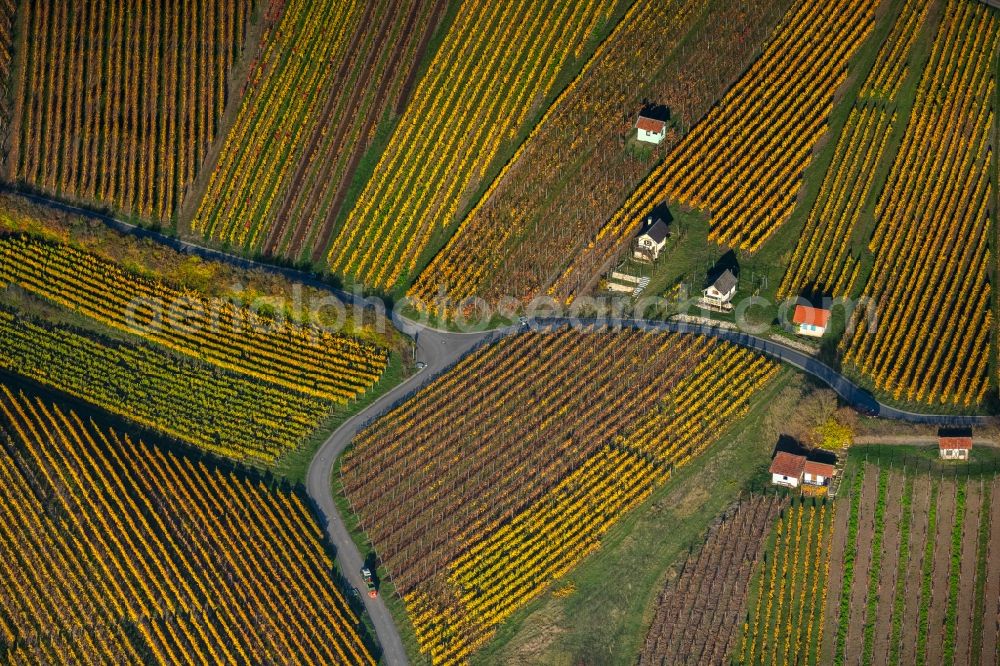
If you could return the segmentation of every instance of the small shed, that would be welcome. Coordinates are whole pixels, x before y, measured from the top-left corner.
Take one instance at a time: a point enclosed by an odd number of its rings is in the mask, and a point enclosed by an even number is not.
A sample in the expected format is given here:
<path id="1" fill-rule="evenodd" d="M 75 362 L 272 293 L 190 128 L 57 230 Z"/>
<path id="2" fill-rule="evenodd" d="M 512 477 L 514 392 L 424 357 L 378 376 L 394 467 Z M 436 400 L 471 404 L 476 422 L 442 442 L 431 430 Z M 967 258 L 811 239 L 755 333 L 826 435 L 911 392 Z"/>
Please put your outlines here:
<path id="1" fill-rule="evenodd" d="M 634 252 L 634 258 L 642 260 L 655 260 L 666 245 L 666 241 L 669 235 L 668 227 L 666 222 L 662 218 L 650 216 L 647 219 L 644 231 L 637 238 L 637 246 Z"/>
<path id="2" fill-rule="evenodd" d="M 794 312 L 792 321 L 796 328 L 796 332 L 800 335 L 816 337 L 823 337 L 828 326 L 831 316 L 830 310 L 802 305 L 797 305 Z"/>
<path id="3" fill-rule="evenodd" d="M 636 125 L 637 133 L 637 140 L 658 145 L 665 139 L 666 133 L 666 122 L 640 114 L 637 119 Z"/>
<path id="4" fill-rule="evenodd" d="M 835 474 L 835 469 L 834 465 L 806 459 L 803 470 L 803 482 L 807 484 L 818 486 L 826 486 Z"/>
<path id="5" fill-rule="evenodd" d="M 774 457 L 769 470 L 772 476 L 772 484 L 795 488 L 799 487 L 803 480 L 803 476 L 806 460 L 805 456 L 798 455 L 785 451 L 779 451 Z"/>
<path id="6" fill-rule="evenodd" d="M 726 269 L 710 286 L 703 290 L 703 296 L 705 301 L 711 305 L 718 307 L 723 307 L 731 301 L 735 293 L 738 281 L 735 275 L 730 269 Z"/>
<path id="7" fill-rule="evenodd" d="M 948 460 L 968 460 L 971 449 L 973 444 L 971 435 L 965 436 L 945 436 L 943 435 L 939 437 L 939 452 L 940 458 Z"/>

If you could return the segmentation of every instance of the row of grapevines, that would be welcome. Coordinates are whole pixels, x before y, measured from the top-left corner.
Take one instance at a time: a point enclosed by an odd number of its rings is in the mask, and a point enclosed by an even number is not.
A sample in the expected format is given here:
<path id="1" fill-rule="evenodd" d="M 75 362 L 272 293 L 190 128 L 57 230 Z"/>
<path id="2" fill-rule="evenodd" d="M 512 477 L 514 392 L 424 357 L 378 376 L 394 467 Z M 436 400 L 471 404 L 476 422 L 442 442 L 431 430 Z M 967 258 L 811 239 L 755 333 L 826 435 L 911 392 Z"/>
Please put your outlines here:
<path id="1" fill-rule="evenodd" d="M 688 374 L 713 346 L 707 339 L 648 334 L 635 330 L 584 333 L 566 328 L 558 333 L 533 333 L 509 337 L 471 357 L 421 391 L 419 395 L 360 432 L 342 465 L 346 493 L 354 505 L 362 508 L 360 521 L 392 570 L 396 588 L 405 592 L 431 576 L 460 553 L 465 541 L 472 538 L 486 525 L 512 517 L 527 503 L 533 501 L 632 423 L 639 406 L 662 394 Z M 407 512 L 398 511 L 401 501 L 411 507 Z"/>
<path id="2" fill-rule="evenodd" d="M 301 251 L 316 248 L 322 258 L 348 184 L 386 109 L 398 105 L 406 93 L 404 85 L 416 67 L 444 6 L 440 0 L 379 0 L 369 3 L 328 0 L 321 2 L 289 2 L 280 22 L 264 35 L 265 49 L 253 68 L 241 109 L 192 225 L 194 231 L 241 248 L 298 259 Z"/>
<path id="3" fill-rule="evenodd" d="M 603 532 L 668 476 L 670 470 L 689 461 L 748 409 L 751 395 L 777 371 L 775 365 L 745 350 L 699 337 L 624 329 L 620 332 L 565 330 L 514 335 L 468 358 L 413 398 L 360 433 L 342 468 L 345 492 L 409 608 L 422 650 L 444 664 L 463 660 L 492 635 L 495 627 L 596 547 Z M 418 509 L 400 513 L 400 502 Z"/>
<path id="4" fill-rule="evenodd" d="M 814 146 L 825 132 L 835 93 L 847 75 L 847 64 L 873 27 L 874 4 L 863 0 L 844 0 L 830 3 L 801 2 L 759 60 L 700 125 L 695 127 L 666 165 L 655 188 L 682 204 L 711 210 L 712 227 L 709 239 L 753 252 L 790 216 L 801 182 L 801 174 L 811 160 Z"/>
<path id="5" fill-rule="evenodd" d="M 0 572 L 0 648 L 11 663 L 308 663 L 375 664 L 355 628 L 358 622 L 330 576 L 332 562 L 322 546 L 321 534 L 299 497 L 175 456 L 84 420 L 75 413 L 0 385 Z"/>
<path id="6" fill-rule="evenodd" d="M 748 611 L 739 650 L 739 662 L 745 664 L 769 664 L 780 663 L 819 664 L 819 645 L 822 639 L 823 614 L 828 586 L 827 580 L 831 547 L 830 534 L 832 530 L 834 506 L 803 498 L 784 512 L 776 527 L 774 546 L 765 559 L 757 580 L 757 591 L 747 603 Z"/>
<path id="7" fill-rule="evenodd" d="M 649 496 L 655 483 L 665 478 L 663 470 L 630 452 L 608 446 L 598 452 L 528 509 L 506 523 L 484 531 L 485 537 L 450 565 L 447 581 L 456 594 L 453 604 L 442 606 L 419 589 L 405 599 L 422 650 L 436 663 L 455 663 L 463 661 L 492 637 L 494 628 L 516 610 L 542 593 L 551 582 L 561 577 L 599 546 L 601 536 L 626 513 Z"/>
<path id="8" fill-rule="evenodd" d="M 894 100 L 906 76 L 911 60 L 910 54 L 920 29 L 926 18 L 932 3 L 928 0 L 907 0 L 876 60 L 872 70 L 862 86 L 859 96 L 863 98 L 881 99 L 887 101 Z"/>
<path id="9" fill-rule="evenodd" d="M 697 0 L 639 0 L 632 6 L 581 73 L 552 106 L 446 246 L 427 267 L 409 293 L 416 305 L 439 316 L 452 316 L 466 298 L 474 295 L 495 303 L 510 295 L 528 301 L 558 282 L 549 294 L 561 299 L 585 291 L 632 236 L 628 231 L 621 237 L 595 236 L 645 177 L 681 138 L 681 129 L 696 124 L 752 62 L 793 1 Z M 658 148 L 634 142 L 636 114 L 650 102 L 670 109 L 667 135 Z M 439 288 L 451 302 L 440 302 Z"/>
<path id="10" fill-rule="evenodd" d="M 850 241 L 896 119 L 895 115 L 876 106 L 863 106 L 852 110 L 835 149 L 834 157 L 806 223 L 779 289 L 780 297 L 795 296 L 801 292 L 820 293 L 837 297 L 850 295 L 858 278 L 861 263 L 850 255 Z"/>
<path id="11" fill-rule="evenodd" d="M 874 4 L 861 0 L 839 0 L 825 3 L 798 2 L 772 36 L 763 54 L 711 112 L 687 135 L 672 155 L 646 178 L 550 287 L 549 294 L 571 303 L 581 282 L 580 270 L 593 269 L 595 249 L 599 256 L 638 228 L 652 209 L 666 199 L 712 211 L 712 240 L 753 252 L 792 214 L 802 174 L 811 159 L 814 146 L 825 132 L 835 93 L 847 74 L 847 64 L 872 29 Z"/>
<path id="12" fill-rule="evenodd" d="M 388 363 L 385 350 L 353 338 L 287 322 L 266 319 L 239 305 L 218 299 L 207 299 L 196 292 L 184 291 L 134 273 L 119 265 L 66 244 L 53 243 L 26 235 L 0 235 L 0 283 L 14 283 L 31 292 L 116 329 L 130 333 L 189 358 L 202 360 L 224 369 L 314 397 L 343 403 L 363 392 L 376 382 Z"/>
<path id="13" fill-rule="evenodd" d="M 29 36 L 17 79 L 9 157 L 5 163 L 5 177 L 71 199 L 111 206 L 142 217 L 165 221 L 172 216 L 195 178 L 202 159 L 214 139 L 226 101 L 228 76 L 243 46 L 252 3 L 248 0 L 88 0 L 84 1 L 42 0 L 22 3 L 23 25 Z"/>
<path id="14" fill-rule="evenodd" d="M 90 335 L 71 328 L 50 326 L 5 309 L 0 309 L 0 367 L 72 395 L 140 424 L 223 456 L 260 463 L 272 463 L 282 454 L 295 449 L 330 411 L 330 402 L 282 390 L 252 378 L 221 371 L 193 360 L 179 360 L 147 345 L 132 345 Z"/>
<path id="15" fill-rule="evenodd" d="M 503 3 L 474 0 L 463 3 L 427 72 L 423 75 L 405 114 L 357 202 L 331 246 L 328 257 L 332 271 L 374 288 L 388 290 L 413 271 L 434 232 L 452 223 L 462 202 L 479 186 L 503 143 L 513 141 L 535 105 L 552 91 L 559 74 L 570 59 L 579 58 L 588 39 L 613 10 L 616 0 L 519 0 Z"/>
<path id="16" fill-rule="evenodd" d="M 853 336 L 846 340 L 846 363 L 892 397 L 926 404 L 980 405 L 988 387 L 990 340 L 993 320 L 990 280 L 993 263 L 988 245 L 992 230 L 991 139 L 994 123 L 995 61 L 1000 34 L 1000 25 L 995 10 L 971 0 L 949 0 L 901 146 L 876 209 L 878 225 L 868 248 L 876 255 L 872 275 L 863 293 L 877 317 L 861 320 Z"/>
<path id="17" fill-rule="evenodd" d="M 13 66 L 15 39 L 14 31 L 16 20 L 17 3 L 13 0 L 0 0 L 0 127 L 5 133 L 9 123 L 11 110 L 10 106 L 12 101 L 8 93 Z"/>
<path id="18" fill-rule="evenodd" d="M 639 666 L 651 666 L 680 663 L 723 663 L 732 642 L 739 633 L 749 587 L 755 569 L 763 554 L 769 533 L 789 503 L 782 495 L 752 495 L 722 515 L 711 528 L 703 546 L 688 557 L 680 568 L 676 577 L 669 579 L 658 599 L 654 617 L 647 634 L 639 660 Z M 699 604 L 691 604 L 692 599 L 699 599 Z"/>
<path id="19" fill-rule="evenodd" d="M 623 109 L 640 108 L 643 96 L 659 98 L 645 90 L 699 13 L 705 9 L 705 0 L 637 1 L 589 61 L 577 79 L 563 91 L 454 234 L 445 249 L 432 260 L 407 295 L 421 308 L 443 317 L 452 313 L 433 301 L 443 286 L 452 302 L 483 293 L 499 272 L 508 273 L 512 283 L 497 285 L 487 296 L 494 298 L 512 293 L 521 296 L 537 291 L 538 283 L 529 286 L 526 268 L 510 266 L 517 260 L 509 255 L 530 255 L 530 265 L 546 267 L 567 257 L 567 245 L 580 241 L 580 226 L 592 221 L 594 205 L 626 197 L 628 191 L 612 193 L 605 190 L 622 188 L 642 177 L 649 167 L 623 153 L 620 148 Z M 565 181 L 573 181 L 572 200 L 589 210 L 584 216 L 572 203 L 554 195 Z M 534 225 L 542 214 L 547 223 Z"/>
<path id="20" fill-rule="evenodd" d="M 909 0 L 894 23 L 889 35 L 877 55 L 876 64 L 864 82 L 857 101 L 838 139 L 833 158 L 777 293 L 784 297 L 805 293 L 847 297 L 853 293 L 861 266 L 860 260 L 851 254 L 852 235 L 871 192 L 876 172 L 883 160 L 888 139 L 897 124 L 897 115 L 888 108 L 896 103 L 896 94 L 907 66 L 900 58 L 912 58 L 910 51 L 927 15 L 930 2 Z"/>

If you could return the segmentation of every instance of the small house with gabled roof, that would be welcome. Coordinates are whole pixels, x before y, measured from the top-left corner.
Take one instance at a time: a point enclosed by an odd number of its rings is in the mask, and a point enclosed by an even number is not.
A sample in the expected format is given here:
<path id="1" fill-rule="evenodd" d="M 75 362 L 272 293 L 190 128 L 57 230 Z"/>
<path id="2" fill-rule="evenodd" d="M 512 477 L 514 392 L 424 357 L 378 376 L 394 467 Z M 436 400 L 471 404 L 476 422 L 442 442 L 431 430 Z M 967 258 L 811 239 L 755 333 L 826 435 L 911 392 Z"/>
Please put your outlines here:
<path id="1" fill-rule="evenodd" d="M 663 249 L 669 236 L 668 224 L 661 218 L 648 216 L 644 230 L 636 239 L 636 248 L 633 254 L 636 259 L 647 261 L 656 260 Z"/>
<path id="2" fill-rule="evenodd" d="M 769 470 L 772 476 L 772 483 L 776 485 L 780 485 L 792 488 L 796 488 L 801 484 L 806 460 L 804 456 L 797 455 L 784 451 L 780 451 L 774 456 Z"/>
<path id="3" fill-rule="evenodd" d="M 636 125 L 637 135 L 637 140 L 658 145 L 664 141 L 666 134 L 666 122 L 640 114 L 637 119 Z"/>
<path id="4" fill-rule="evenodd" d="M 778 451 L 775 455 L 769 470 L 772 476 L 772 484 L 793 488 L 797 488 L 801 485 L 823 488 L 829 484 L 836 472 L 834 465 L 815 460 L 810 460 L 807 456 L 792 453 L 788 451 Z"/>
<path id="5" fill-rule="evenodd" d="M 948 460 L 968 460 L 971 449 L 973 444 L 971 435 L 963 436 L 951 436 L 943 435 L 939 437 L 939 452 L 940 458 Z"/>
<path id="6" fill-rule="evenodd" d="M 710 286 L 703 290 L 703 299 L 710 305 L 715 307 L 726 308 L 735 294 L 738 280 L 734 273 L 729 269 L 725 269 Z"/>
<path id="7" fill-rule="evenodd" d="M 792 322 L 796 328 L 796 332 L 800 335 L 816 337 L 823 337 L 828 326 L 831 316 L 831 311 L 827 309 L 818 308 L 802 305 L 796 305 L 793 316 Z"/>

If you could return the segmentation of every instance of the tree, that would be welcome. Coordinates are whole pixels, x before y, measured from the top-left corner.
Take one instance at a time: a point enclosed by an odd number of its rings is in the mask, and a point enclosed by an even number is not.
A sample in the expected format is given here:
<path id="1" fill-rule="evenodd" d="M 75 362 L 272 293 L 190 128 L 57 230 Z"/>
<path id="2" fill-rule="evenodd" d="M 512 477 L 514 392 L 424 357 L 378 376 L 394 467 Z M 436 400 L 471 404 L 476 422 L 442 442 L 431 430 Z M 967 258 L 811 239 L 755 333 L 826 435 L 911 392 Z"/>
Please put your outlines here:
<path id="1" fill-rule="evenodd" d="M 813 432 L 813 443 L 821 448 L 833 450 L 849 447 L 853 440 L 853 432 L 850 427 L 831 416 L 817 427 Z"/>

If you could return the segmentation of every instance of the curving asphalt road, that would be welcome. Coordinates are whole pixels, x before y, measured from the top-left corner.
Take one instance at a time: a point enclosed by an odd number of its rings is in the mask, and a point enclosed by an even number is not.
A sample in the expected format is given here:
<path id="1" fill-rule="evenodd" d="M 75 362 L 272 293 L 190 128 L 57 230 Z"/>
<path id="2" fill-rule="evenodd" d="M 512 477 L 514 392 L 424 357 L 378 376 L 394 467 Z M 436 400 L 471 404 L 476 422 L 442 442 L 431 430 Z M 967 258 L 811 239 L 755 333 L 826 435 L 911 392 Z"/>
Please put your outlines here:
<path id="1" fill-rule="evenodd" d="M 359 572 L 364 558 L 353 542 L 335 505 L 332 495 L 332 476 L 334 463 L 363 425 L 394 406 L 476 347 L 516 331 L 517 327 L 472 333 L 450 333 L 427 327 L 397 316 L 393 321 L 404 333 L 416 338 L 417 360 L 427 364 L 425 369 L 411 377 L 342 425 L 321 445 L 309 468 L 306 483 L 308 493 L 323 515 L 328 535 L 335 547 L 342 572 L 356 588 L 365 588 Z M 879 417 L 916 423 L 952 426 L 979 425 L 996 421 L 995 417 L 915 414 L 881 404 L 867 391 L 859 387 L 835 370 L 812 356 L 777 342 L 730 329 L 672 321 L 626 320 L 568 320 L 561 317 L 534 320 L 531 324 L 533 330 L 551 331 L 568 324 L 639 328 L 643 330 L 695 333 L 715 337 L 754 350 L 806 372 L 827 384 L 849 404 L 862 411 Z M 383 662 L 390 665 L 407 664 L 407 657 L 397 629 L 382 599 L 364 598 L 365 607 L 372 620 L 383 651 Z"/>
<path id="2" fill-rule="evenodd" d="M 365 590 L 365 584 L 359 573 L 365 559 L 352 540 L 336 507 L 332 494 L 332 478 L 334 462 L 350 443 L 356 433 L 368 422 L 422 387 L 442 371 L 478 346 L 507 333 L 511 329 L 502 329 L 473 333 L 452 333 L 439 331 L 399 318 L 393 318 L 397 327 L 415 339 L 417 361 L 426 363 L 426 367 L 394 388 L 368 407 L 343 423 L 319 448 L 308 469 L 305 489 L 326 522 L 324 527 L 335 548 L 341 571 L 356 589 Z M 382 651 L 382 663 L 389 665 L 408 664 L 408 659 L 397 628 L 381 597 L 374 599 L 362 595 L 365 608 L 373 623 Z"/>
<path id="3" fill-rule="evenodd" d="M 602 320 L 574 320 L 581 324 L 601 324 L 639 328 L 645 330 L 658 330 L 695 333 L 718 338 L 754 350 L 799 369 L 815 377 L 828 385 L 849 405 L 868 415 L 914 423 L 954 427 L 981 425 L 996 423 L 998 416 L 925 414 L 906 411 L 879 402 L 871 393 L 855 384 L 838 371 L 814 357 L 784 344 L 747 333 L 719 327 L 675 321 L 660 321 L 620 319 Z M 537 319 L 537 326 L 563 326 L 568 320 L 561 318 Z"/>

